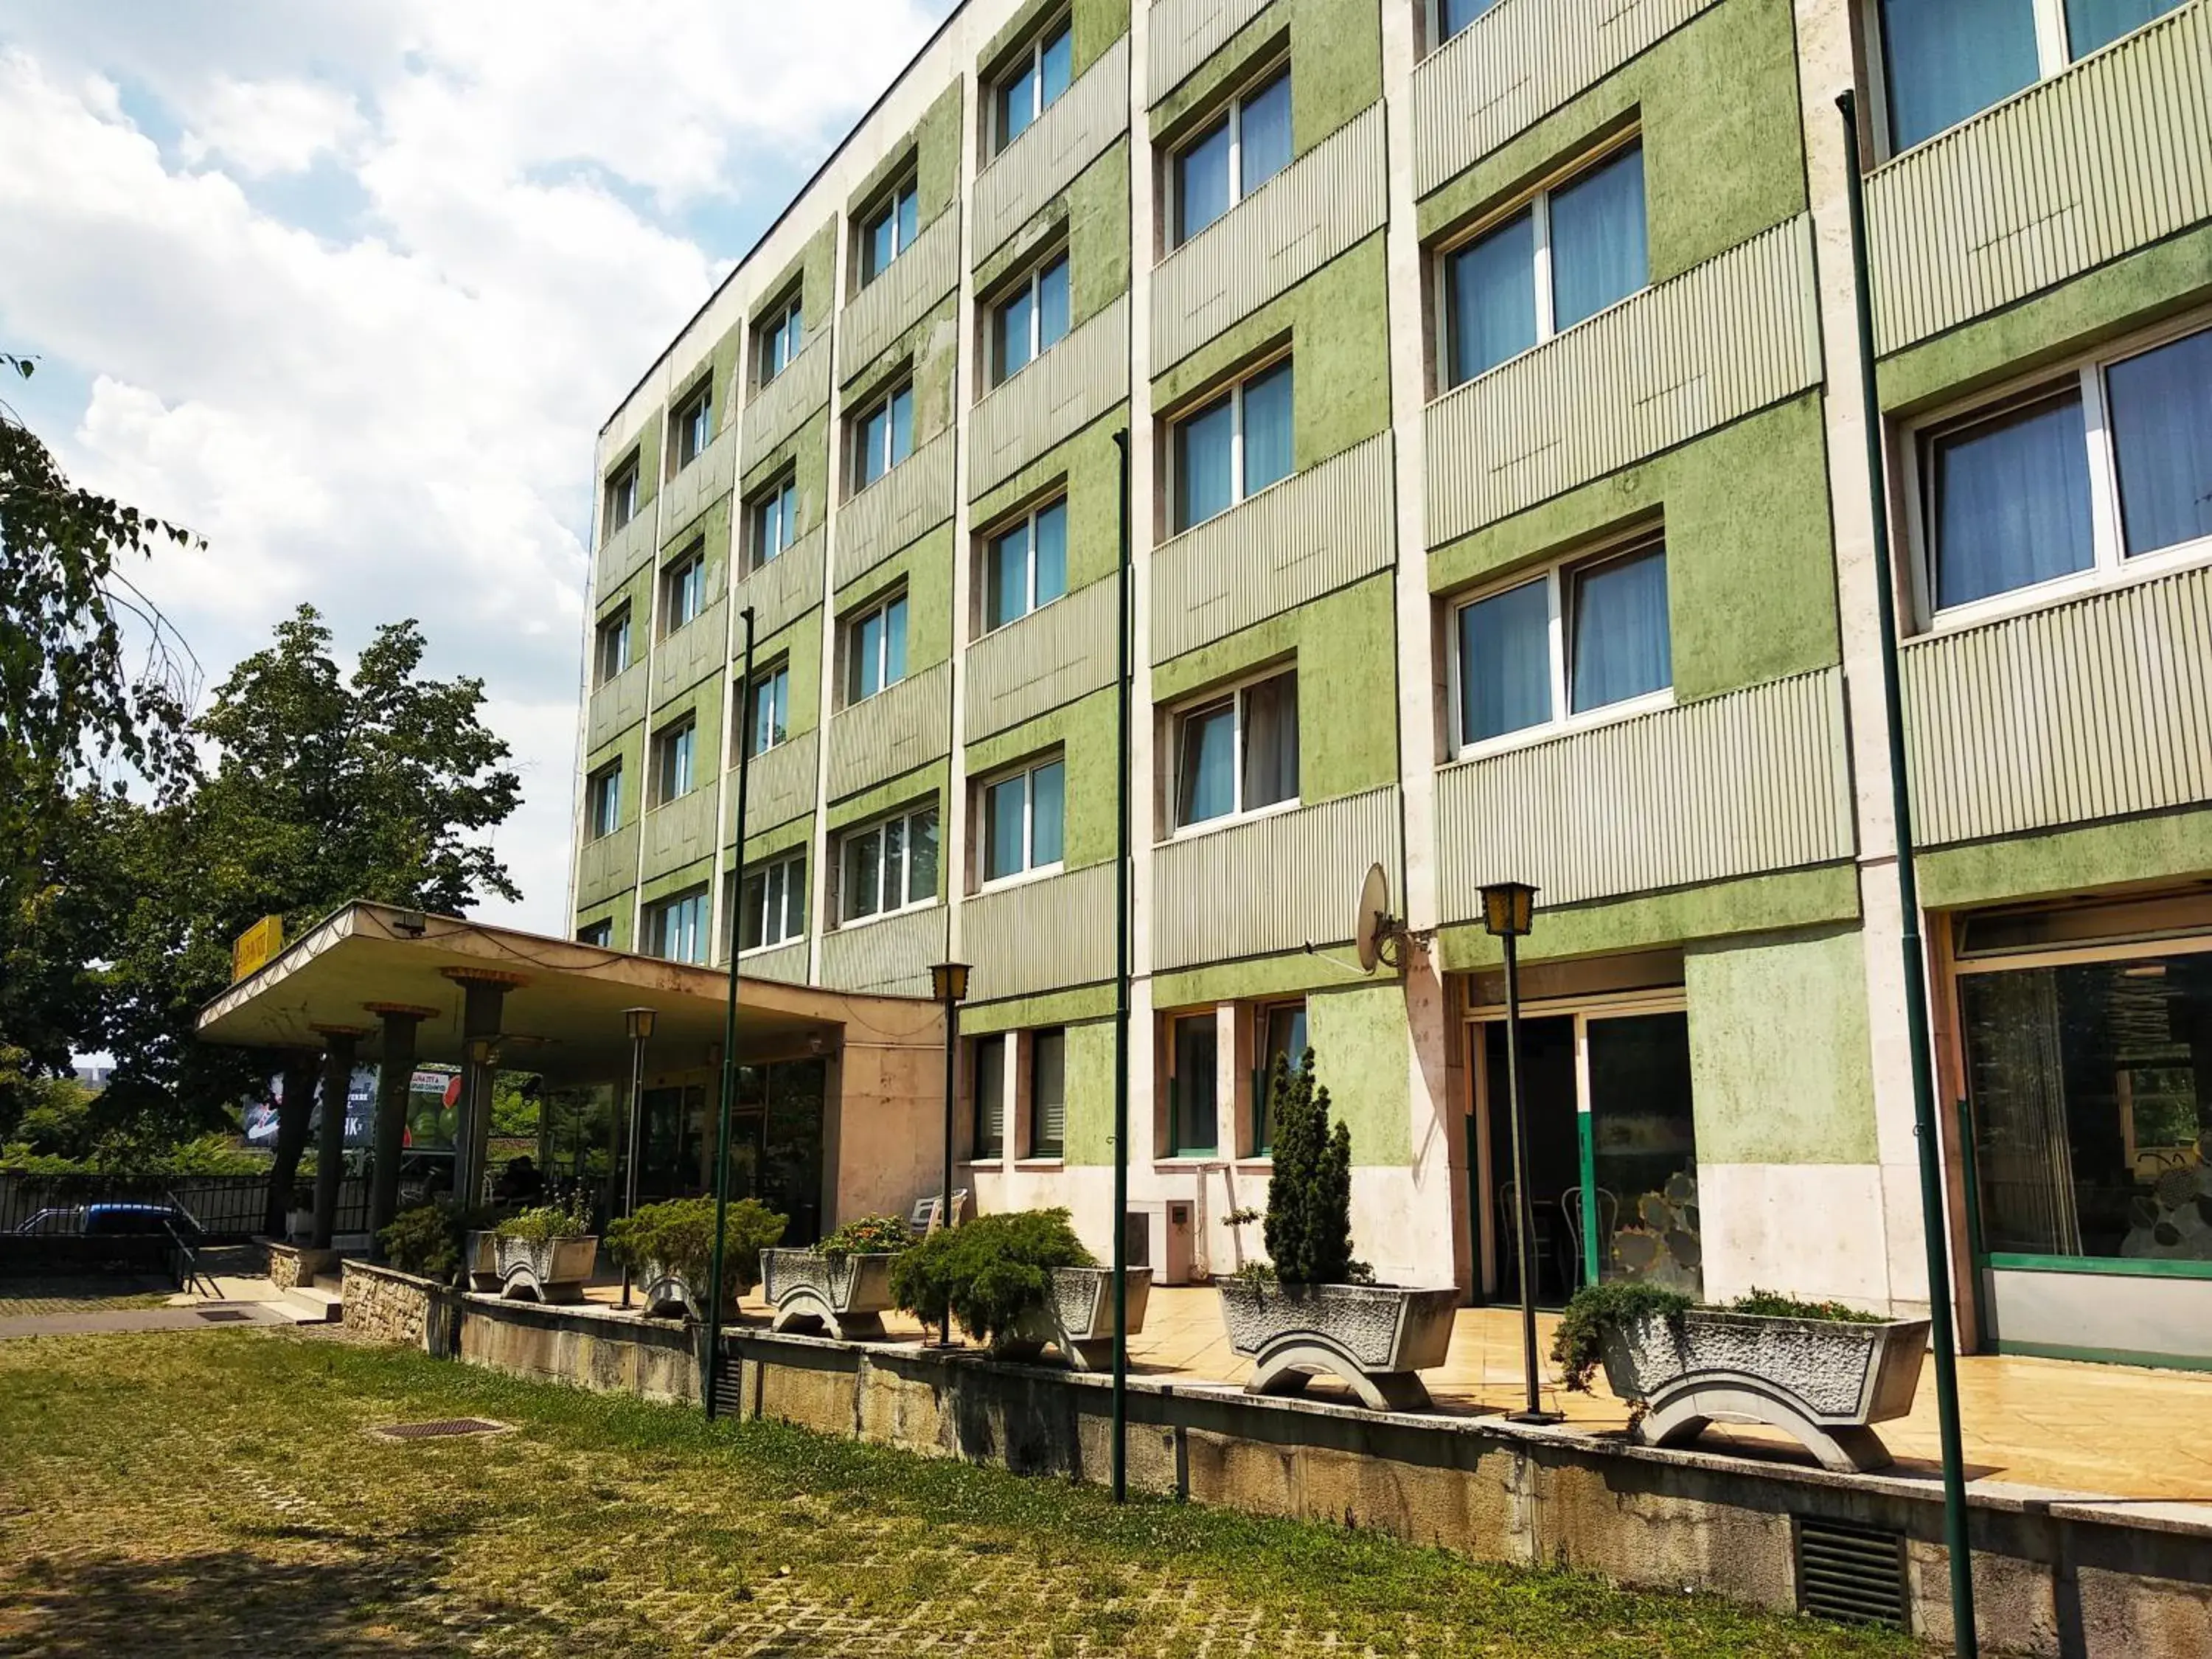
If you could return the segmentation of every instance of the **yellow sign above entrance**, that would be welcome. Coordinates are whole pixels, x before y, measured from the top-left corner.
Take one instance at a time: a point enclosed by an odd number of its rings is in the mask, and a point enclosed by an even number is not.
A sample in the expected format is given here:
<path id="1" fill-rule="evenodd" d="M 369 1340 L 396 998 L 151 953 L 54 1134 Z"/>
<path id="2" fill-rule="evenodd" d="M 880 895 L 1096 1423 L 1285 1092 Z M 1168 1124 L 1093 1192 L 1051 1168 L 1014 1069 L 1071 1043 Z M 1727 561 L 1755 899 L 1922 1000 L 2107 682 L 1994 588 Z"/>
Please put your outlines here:
<path id="1" fill-rule="evenodd" d="M 233 983 L 236 983 L 257 971 L 283 949 L 283 931 L 281 915 L 268 915 L 240 934 L 234 943 Z"/>

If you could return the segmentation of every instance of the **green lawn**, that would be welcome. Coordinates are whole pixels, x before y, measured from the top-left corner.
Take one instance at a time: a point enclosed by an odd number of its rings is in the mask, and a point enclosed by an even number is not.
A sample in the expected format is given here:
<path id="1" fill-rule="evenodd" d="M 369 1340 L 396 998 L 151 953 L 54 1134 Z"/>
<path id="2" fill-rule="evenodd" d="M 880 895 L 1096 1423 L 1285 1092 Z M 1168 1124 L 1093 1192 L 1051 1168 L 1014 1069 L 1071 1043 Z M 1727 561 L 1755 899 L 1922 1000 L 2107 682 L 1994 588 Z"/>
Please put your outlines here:
<path id="1" fill-rule="evenodd" d="M 1148 1499 L 1117 1511 L 1099 1491 L 860 1445 L 765 1423 L 708 1425 L 699 1413 L 586 1395 L 322 1335 L 261 1329 L 0 1341 L 0 1654 L 489 1654 L 1060 1655 L 1475 1654 L 1504 1656 L 1843 1656 L 1911 1651 L 1900 1639 L 1753 1613 L 1710 1598 L 1620 1592 L 1588 1577 L 1492 1567 L 1372 1534 Z M 495 1419 L 514 1431 L 484 1438 L 397 1443 L 370 1437 L 373 1425 L 466 1415 Z"/>

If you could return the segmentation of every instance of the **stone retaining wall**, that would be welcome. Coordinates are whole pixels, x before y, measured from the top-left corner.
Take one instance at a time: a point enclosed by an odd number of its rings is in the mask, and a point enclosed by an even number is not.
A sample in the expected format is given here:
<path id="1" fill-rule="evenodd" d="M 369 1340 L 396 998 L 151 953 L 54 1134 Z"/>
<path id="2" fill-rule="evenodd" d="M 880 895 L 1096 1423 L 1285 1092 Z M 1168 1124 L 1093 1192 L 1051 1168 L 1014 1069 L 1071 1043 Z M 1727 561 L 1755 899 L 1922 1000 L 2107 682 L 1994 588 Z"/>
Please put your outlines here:
<path id="1" fill-rule="evenodd" d="M 441 1357 L 451 1350 L 447 1328 L 453 1291 L 428 1279 L 356 1261 L 343 1263 L 342 1311 L 344 1328 L 372 1340 L 412 1346 Z"/>

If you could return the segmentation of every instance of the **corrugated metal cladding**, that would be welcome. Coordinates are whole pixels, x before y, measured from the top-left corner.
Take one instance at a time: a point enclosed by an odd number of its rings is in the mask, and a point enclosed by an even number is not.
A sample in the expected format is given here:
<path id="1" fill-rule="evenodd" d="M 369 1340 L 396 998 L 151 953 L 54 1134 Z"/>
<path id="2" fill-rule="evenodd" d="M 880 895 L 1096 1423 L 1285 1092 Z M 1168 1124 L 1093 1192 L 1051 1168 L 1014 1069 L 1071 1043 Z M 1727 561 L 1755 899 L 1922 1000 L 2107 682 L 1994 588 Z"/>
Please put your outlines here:
<path id="1" fill-rule="evenodd" d="M 1650 288 L 1441 398 L 1428 407 L 1425 426 L 1430 545 L 1436 546 L 1818 384 L 1821 375 L 1810 218 L 1800 216 L 1670 280 Z"/>
<path id="2" fill-rule="evenodd" d="M 956 433 L 950 427 L 847 501 L 839 512 L 835 584 L 841 588 L 951 517 L 954 506 Z"/>
<path id="3" fill-rule="evenodd" d="M 1877 349 L 1888 353 L 2018 300 L 2212 216 L 2212 4 L 2185 6 L 2133 37 L 1900 156 L 1869 177 L 1866 191 Z"/>
<path id="4" fill-rule="evenodd" d="M 659 641 L 652 654 L 653 681 L 653 702 L 655 708 L 717 672 L 728 659 L 730 644 L 726 599 L 716 599 L 690 623 Z"/>
<path id="5" fill-rule="evenodd" d="M 835 800 L 948 754 L 951 745 L 951 663 L 944 661 L 832 715 L 830 737 L 829 796 Z"/>
<path id="6" fill-rule="evenodd" d="M 1147 17 L 1147 106 L 1158 103 L 1212 54 L 1268 7 L 1268 0 L 1154 0 Z"/>
<path id="7" fill-rule="evenodd" d="M 587 751 L 596 751 L 616 736 L 642 719 L 646 711 L 648 664 L 641 659 L 591 693 L 586 744 Z"/>
<path id="8" fill-rule="evenodd" d="M 748 771 L 746 813 L 748 835 L 757 835 L 812 811 L 817 780 L 818 731 L 806 731 L 752 757 Z M 733 765 L 724 778 L 723 844 L 735 842 L 737 775 Z"/>
<path id="9" fill-rule="evenodd" d="M 640 826 L 635 819 L 608 835 L 584 842 L 578 849 L 576 905 L 580 908 L 590 906 L 633 887 L 636 880 Z"/>
<path id="10" fill-rule="evenodd" d="M 2212 799 L 2212 570 L 2200 568 L 2103 592 L 2014 618 L 1908 642 L 1900 653 L 1915 823 L 1924 843 L 1939 844 L 2195 804 Z"/>
<path id="11" fill-rule="evenodd" d="M 1112 578 L 1091 584 L 973 642 L 968 649 L 964 693 L 966 741 L 973 742 L 1110 684 L 1115 670 L 1116 586 Z"/>
<path id="12" fill-rule="evenodd" d="M 749 605 L 755 610 L 756 641 L 766 638 L 820 603 L 823 597 L 823 568 L 826 539 L 824 527 L 818 526 L 769 562 L 751 571 L 738 584 L 736 599 L 740 609 Z M 736 535 L 736 546 L 744 547 L 748 532 L 741 529 Z M 742 629 L 733 635 L 733 647 L 742 650 Z"/>
<path id="13" fill-rule="evenodd" d="M 973 187 L 975 228 L 972 257 L 979 262 L 988 258 L 1128 128 L 1129 46 L 1125 33 L 1023 133 L 977 176 Z"/>
<path id="14" fill-rule="evenodd" d="M 1415 191 L 1424 197 L 1714 4 L 1718 0 L 1504 0 L 1417 66 L 1412 83 Z"/>
<path id="15" fill-rule="evenodd" d="M 835 929 L 823 935 L 822 942 L 822 984 L 848 991 L 927 996 L 930 994 L 929 966 L 945 959 L 947 933 L 946 910 L 941 903 L 924 909 Z"/>
<path id="16" fill-rule="evenodd" d="M 1483 883 L 1513 878 L 1538 885 L 1548 906 L 1842 860 L 1854 850 L 1840 669 L 1831 668 L 1643 715 L 1441 769 L 1437 779 L 1443 915 L 1449 922 L 1477 917 Z"/>
<path id="17" fill-rule="evenodd" d="M 806 983 L 810 963 L 810 943 L 803 938 L 796 942 L 741 957 L 739 967 L 739 978 L 802 985 Z M 719 930 L 716 948 L 716 965 L 726 963 L 726 930 Z"/>
<path id="18" fill-rule="evenodd" d="M 1306 943 L 1341 943 L 1354 935 L 1359 884 L 1371 864 L 1382 864 L 1395 895 L 1402 891 L 1398 788 L 1393 785 L 1162 844 L 1154 850 L 1153 953 L 1155 968 L 1166 969 L 1302 948 Z"/>
<path id="19" fill-rule="evenodd" d="M 705 784 L 678 798 L 648 811 L 642 817 L 644 845 L 641 878 L 649 879 L 709 856 L 714 852 L 717 819 L 718 790 L 711 784 Z"/>
<path id="20" fill-rule="evenodd" d="M 594 595 L 604 595 L 611 592 L 652 557 L 656 547 L 656 508 L 650 502 L 619 530 L 602 542 L 595 556 Z"/>
<path id="21" fill-rule="evenodd" d="M 827 403 L 830 388 L 831 354 L 830 331 L 825 325 L 773 381 L 757 390 L 745 408 L 743 419 L 743 454 L 756 459 L 784 440 Z"/>
<path id="22" fill-rule="evenodd" d="M 1125 400 L 1129 388 L 1128 297 L 1126 293 L 1000 386 L 975 405 L 969 425 L 970 449 L 967 466 L 969 498 L 978 497 Z"/>
<path id="23" fill-rule="evenodd" d="M 1022 995 L 1110 979 L 1115 967 L 1114 866 L 1110 862 L 969 897 L 962 907 L 962 950 L 975 964 L 970 996 L 978 999 Z"/>
<path id="24" fill-rule="evenodd" d="M 1163 371 L 1383 226 L 1387 215 L 1383 107 L 1379 101 L 1354 118 L 1161 263 L 1152 275 L 1152 372 Z"/>
<path id="25" fill-rule="evenodd" d="M 1212 520 L 1162 544 L 1153 555 L 1152 650 L 1155 663 L 1166 660 L 1393 565 L 1395 556 L 1392 437 L 1387 431 L 1261 493 Z"/>
<path id="26" fill-rule="evenodd" d="M 725 427 L 696 457 L 664 485 L 660 505 L 663 543 L 676 539 L 698 515 L 732 490 L 738 431 L 732 425 Z"/>
<path id="27" fill-rule="evenodd" d="M 959 213 L 957 206 L 938 216 L 893 262 L 851 298 L 838 319 L 836 345 L 840 382 L 850 380 L 956 287 L 959 272 Z"/>

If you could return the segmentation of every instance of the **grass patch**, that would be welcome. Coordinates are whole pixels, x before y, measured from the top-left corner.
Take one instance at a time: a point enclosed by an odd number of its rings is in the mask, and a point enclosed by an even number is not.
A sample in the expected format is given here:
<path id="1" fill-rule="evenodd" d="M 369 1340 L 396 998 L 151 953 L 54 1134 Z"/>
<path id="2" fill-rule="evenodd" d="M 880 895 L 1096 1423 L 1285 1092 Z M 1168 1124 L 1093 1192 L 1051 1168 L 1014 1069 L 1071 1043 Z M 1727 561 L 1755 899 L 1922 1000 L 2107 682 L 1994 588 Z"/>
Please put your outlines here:
<path id="1" fill-rule="evenodd" d="M 1364 1532 L 1146 1498 L 1118 1509 L 1098 1490 L 819 1437 L 771 1422 L 709 1424 L 696 1412 L 533 1384 L 422 1357 L 276 1329 L 9 1341 L 0 1358 L 0 1652 L 221 1651 L 666 1654 L 712 1649 L 817 1655 L 904 1654 L 948 1632 L 971 1654 L 1202 1653 L 1556 1656 L 1844 1656 L 1911 1651 L 1899 1639 L 1765 1614 L 1713 1598 L 1624 1592 L 1588 1576 L 1495 1566 Z M 465 1416 L 493 1417 L 517 1432 L 480 1439 L 379 1443 L 360 1431 L 376 1424 Z"/>

